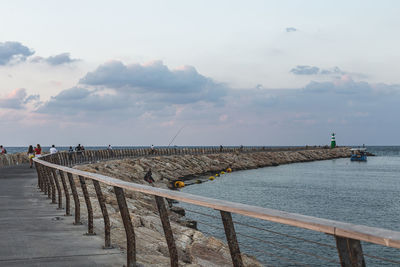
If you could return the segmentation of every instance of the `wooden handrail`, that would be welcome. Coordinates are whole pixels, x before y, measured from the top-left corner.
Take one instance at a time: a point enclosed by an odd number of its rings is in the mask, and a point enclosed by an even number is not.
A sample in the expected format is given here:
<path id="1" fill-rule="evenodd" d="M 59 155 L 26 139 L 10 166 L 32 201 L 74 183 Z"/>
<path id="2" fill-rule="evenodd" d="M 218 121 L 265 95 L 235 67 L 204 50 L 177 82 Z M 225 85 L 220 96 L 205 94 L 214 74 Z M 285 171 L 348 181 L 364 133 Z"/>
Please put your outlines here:
<path id="1" fill-rule="evenodd" d="M 35 158 L 34 161 L 39 164 L 55 169 L 87 178 L 98 181 L 111 186 L 118 187 L 128 190 L 176 200 L 187 203 L 222 211 L 234 213 L 254 218 L 293 226 L 342 237 L 359 240 L 394 248 L 400 248 L 400 232 L 384 229 L 353 224 L 298 214 L 232 202 L 199 196 L 186 193 L 157 188 L 125 181 L 99 174 L 92 173 L 71 168 L 55 164 L 39 159 Z"/>

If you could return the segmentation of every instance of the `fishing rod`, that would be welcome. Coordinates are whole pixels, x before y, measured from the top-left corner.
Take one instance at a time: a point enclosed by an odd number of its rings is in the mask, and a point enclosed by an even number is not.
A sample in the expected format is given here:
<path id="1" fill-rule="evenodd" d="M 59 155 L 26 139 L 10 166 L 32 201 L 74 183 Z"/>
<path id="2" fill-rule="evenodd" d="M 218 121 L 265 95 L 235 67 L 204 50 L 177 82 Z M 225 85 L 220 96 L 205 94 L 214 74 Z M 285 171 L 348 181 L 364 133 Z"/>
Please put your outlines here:
<path id="1" fill-rule="evenodd" d="M 175 139 L 179 134 L 185 126 L 182 126 L 180 129 L 172 139 L 168 145 L 168 147 L 172 144 Z"/>

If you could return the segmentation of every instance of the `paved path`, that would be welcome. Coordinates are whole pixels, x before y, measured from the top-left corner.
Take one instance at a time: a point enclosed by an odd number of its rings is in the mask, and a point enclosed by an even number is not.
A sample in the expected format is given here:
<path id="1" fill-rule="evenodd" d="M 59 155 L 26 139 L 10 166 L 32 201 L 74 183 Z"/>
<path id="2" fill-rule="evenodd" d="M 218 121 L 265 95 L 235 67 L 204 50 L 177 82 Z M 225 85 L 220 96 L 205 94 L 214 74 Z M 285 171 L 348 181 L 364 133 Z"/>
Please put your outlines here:
<path id="1" fill-rule="evenodd" d="M 50 204 L 50 200 L 37 189 L 37 180 L 36 171 L 25 166 L 0 168 L 0 266 L 121 266 L 126 263 L 126 256 L 118 249 L 105 250 L 101 248 L 105 241 L 99 236 L 88 236 L 82 235 L 88 230 L 86 225 L 74 226 L 72 216 L 63 216 L 66 210 L 56 210 L 57 205 Z"/>

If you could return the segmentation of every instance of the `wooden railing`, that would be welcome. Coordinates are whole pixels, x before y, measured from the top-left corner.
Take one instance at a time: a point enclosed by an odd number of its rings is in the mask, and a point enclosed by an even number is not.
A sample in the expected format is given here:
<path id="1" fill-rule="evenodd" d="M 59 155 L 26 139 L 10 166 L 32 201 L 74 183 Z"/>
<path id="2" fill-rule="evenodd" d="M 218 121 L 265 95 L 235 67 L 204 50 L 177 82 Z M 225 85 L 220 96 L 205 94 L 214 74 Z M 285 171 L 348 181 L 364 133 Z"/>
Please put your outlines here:
<path id="1" fill-rule="evenodd" d="M 136 266 L 136 253 L 134 228 L 131 221 L 130 212 L 126 203 L 124 190 L 138 192 L 154 196 L 162 223 L 169 251 L 171 266 L 178 266 L 178 255 L 164 199 L 167 198 L 216 210 L 220 213 L 234 266 L 243 266 L 243 263 L 231 213 L 311 230 L 331 235 L 335 238 L 341 266 L 366 266 L 360 241 L 400 249 L 400 232 L 324 219 L 270 209 L 210 198 L 133 183 L 98 174 L 83 171 L 67 167 L 62 165 L 71 165 L 71 162 L 83 162 L 83 159 L 70 159 L 68 153 L 59 153 L 46 156 L 39 159 L 34 159 L 38 176 L 38 186 L 44 192 L 61 208 L 64 194 L 66 203 L 66 213 L 70 214 L 70 204 L 69 197 L 72 193 L 75 207 L 75 223 L 80 224 L 80 204 L 75 183 L 73 177 L 78 177 L 83 192 L 88 214 L 88 234 L 93 234 L 93 210 L 86 184 L 87 180 L 92 181 L 104 219 L 105 237 L 105 247 L 110 247 L 110 223 L 103 195 L 101 191 L 100 183 L 113 186 L 126 234 L 127 242 L 127 266 Z M 112 151 L 93 151 L 81 157 L 91 162 L 106 159 L 108 154 L 112 158 L 136 155 L 148 155 L 153 152 L 147 150 L 139 150 L 134 152 Z M 168 154 L 171 150 L 166 149 L 162 154 Z M 71 192 L 68 190 L 67 181 Z"/>

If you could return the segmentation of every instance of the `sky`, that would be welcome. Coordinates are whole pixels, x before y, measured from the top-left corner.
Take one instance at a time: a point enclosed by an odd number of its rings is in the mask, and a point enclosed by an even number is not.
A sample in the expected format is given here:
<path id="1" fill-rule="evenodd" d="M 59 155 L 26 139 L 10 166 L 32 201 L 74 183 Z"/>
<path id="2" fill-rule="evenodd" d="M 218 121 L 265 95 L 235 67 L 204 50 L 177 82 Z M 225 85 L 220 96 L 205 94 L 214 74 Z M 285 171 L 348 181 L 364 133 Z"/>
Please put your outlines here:
<path id="1" fill-rule="evenodd" d="M 400 83 L 400 66 L 399 1 L 321 1 L 317 0 L 301 1 L 235 1 L 184 0 L 156 1 L 29 1 L 15 0 L 2 3 L 0 12 L 0 144 L 7 146 L 23 146 L 35 144 L 63 146 L 80 144 L 91 145 L 146 145 L 166 146 L 179 133 L 172 145 L 326 145 L 334 131 L 338 145 L 399 145 Z"/>

